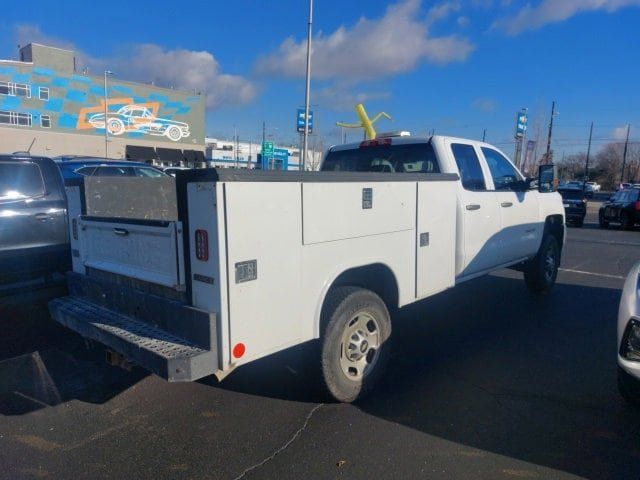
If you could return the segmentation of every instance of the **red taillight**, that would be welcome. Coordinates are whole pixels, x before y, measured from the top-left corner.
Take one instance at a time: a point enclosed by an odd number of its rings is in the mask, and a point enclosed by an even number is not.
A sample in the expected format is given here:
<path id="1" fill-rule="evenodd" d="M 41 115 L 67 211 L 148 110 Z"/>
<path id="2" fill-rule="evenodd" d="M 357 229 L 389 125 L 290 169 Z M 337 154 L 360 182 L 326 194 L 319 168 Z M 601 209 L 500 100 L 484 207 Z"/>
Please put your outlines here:
<path id="1" fill-rule="evenodd" d="M 197 259 L 203 261 L 208 261 L 209 257 L 208 234 L 206 230 L 198 229 L 195 233 L 195 250 Z"/>
<path id="2" fill-rule="evenodd" d="M 636 201 L 635 204 L 635 209 L 636 211 L 640 211 L 640 201 Z"/>

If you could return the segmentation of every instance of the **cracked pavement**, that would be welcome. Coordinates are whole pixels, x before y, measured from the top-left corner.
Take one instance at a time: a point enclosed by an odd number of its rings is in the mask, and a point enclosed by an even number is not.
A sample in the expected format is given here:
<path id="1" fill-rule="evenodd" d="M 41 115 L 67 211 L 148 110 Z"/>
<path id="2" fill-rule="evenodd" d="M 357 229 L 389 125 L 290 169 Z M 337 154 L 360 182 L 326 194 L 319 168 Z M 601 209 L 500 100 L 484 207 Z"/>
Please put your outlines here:
<path id="1" fill-rule="evenodd" d="M 372 396 L 356 405 L 326 403 L 319 387 L 316 344 L 306 344 L 240 368 L 219 385 L 212 377 L 196 383 L 169 384 L 136 368 L 129 372 L 105 365 L 101 349 L 86 350 L 83 340 L 50 322 L 42 302 L 0 308 L 0 425 L 0 479 L 44 478 L 263 479 L 335 478 L 550 479 L 554 478 L 633 479 L 640 478 L 640 412 L 628 408 L 617 395 L 615 379 L 615 320 L 622 279 L 635 260 L 640 258 L 640 232 L 601 231 L 588 224 L 584 229 L 569 229 L 559 282 L 552 295 L 538 300 L 527 294 L 519 273 L 503 270 L 402 310 L 394 322 L 392 362 L 383 382 Z M 573 270 L 591 272 L 598 275 L 576 274 Z"/>

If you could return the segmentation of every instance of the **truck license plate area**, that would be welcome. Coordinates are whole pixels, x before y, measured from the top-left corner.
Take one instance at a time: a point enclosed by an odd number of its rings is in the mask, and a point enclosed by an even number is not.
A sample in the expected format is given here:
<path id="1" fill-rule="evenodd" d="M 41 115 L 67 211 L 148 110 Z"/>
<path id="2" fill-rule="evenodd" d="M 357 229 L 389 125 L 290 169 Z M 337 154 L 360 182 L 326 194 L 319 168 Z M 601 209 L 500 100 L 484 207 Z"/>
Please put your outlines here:
<path id="1" fill-rule="evenodd" d="M 235 284 L 251 281 L 257 279 L 257 260 L 251 260 L 249 261 L 239 262 L 235 264 Z"/>

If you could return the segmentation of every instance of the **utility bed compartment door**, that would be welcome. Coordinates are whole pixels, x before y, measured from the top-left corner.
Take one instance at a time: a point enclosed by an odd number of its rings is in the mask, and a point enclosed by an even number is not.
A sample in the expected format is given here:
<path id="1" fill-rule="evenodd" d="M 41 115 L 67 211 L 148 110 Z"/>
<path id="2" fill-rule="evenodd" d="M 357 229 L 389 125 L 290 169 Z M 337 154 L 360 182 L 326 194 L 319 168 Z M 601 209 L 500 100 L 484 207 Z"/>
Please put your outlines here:
<path id="1" fill-rule="evenodd" d="M 409 230 L 415 228 L 415 212 L 416 194 L 414 182 L 375 182 L 369 183 L 351 182 L 327 183 L 303 183 L 303 210 L 304 214 L 303 235 L 305 245 L 334 241 Z"/>
<path id="2" fill-rule="evenodd" d="M 418 182 L 417 187 L 416 244 L 416 298 L 422 298 L 439 292 L 455 285 L 456 210 L 457 206 L 456 193 L 457 182 Z"/>
<path id="3" fill-rule="evenodd" d="M 173 221 L 151 221 L 145 220 L 121 222 L 104 218 L 88 217 L 80 217 L 79 226 L 81 253 L 81 260 L 85 267 L 89 267 L 181 290 L 185 284 L 183 259 L 182 228 L 181 222 Z"/>

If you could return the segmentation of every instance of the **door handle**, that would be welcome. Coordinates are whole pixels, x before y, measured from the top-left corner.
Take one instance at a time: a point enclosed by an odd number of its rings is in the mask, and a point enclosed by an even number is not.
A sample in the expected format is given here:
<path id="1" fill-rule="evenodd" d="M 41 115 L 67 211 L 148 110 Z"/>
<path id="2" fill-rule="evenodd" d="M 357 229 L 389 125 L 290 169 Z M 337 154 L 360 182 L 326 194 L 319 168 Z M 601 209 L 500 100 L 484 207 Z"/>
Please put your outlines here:
<path id="1" fill-rule="evenodd" d="M 502 201 L 501 206 L 506 208 L 509 207 L 513 206 L 513 203 L 511 202 L 503 202 Z"/>
<path id="2" fill-rule="evenodd" d="M 114 227 L 113 232 L 117 235 L 125 236 L 129 234 L 128 230 L 120 228 L 115 228 Z"/>
<path id="3" fill-rule="evenodd" d="M 52 218 L 49 214 L 43 213 L 38 213 L 33 215 L 34 218 L 41 221 L 45 221 Z"/>
<path id="4" fill-rule="evenodd" d="M 469 204 L 468 206 L 467 204 L 465 208 L 470 211 L 478 210 L 482 207 L 478 204 Z"/>

